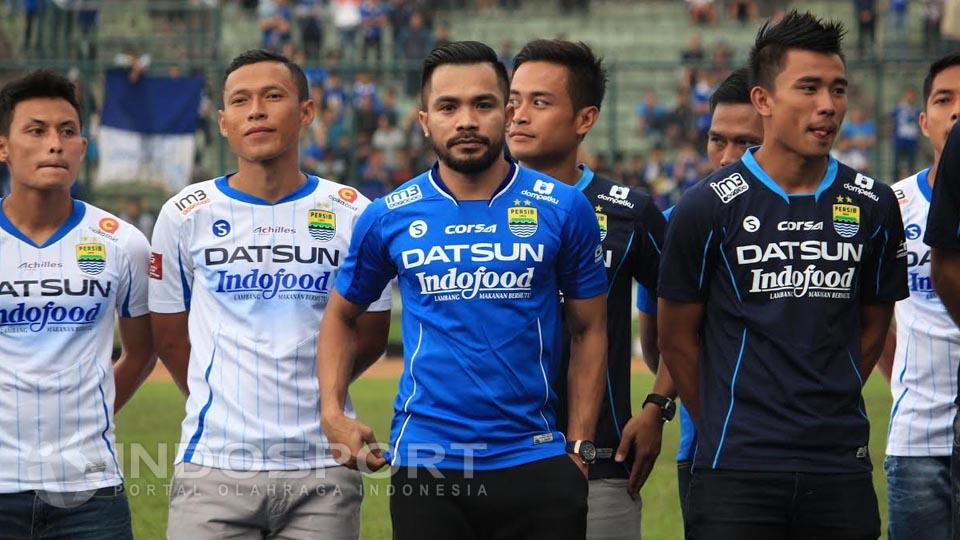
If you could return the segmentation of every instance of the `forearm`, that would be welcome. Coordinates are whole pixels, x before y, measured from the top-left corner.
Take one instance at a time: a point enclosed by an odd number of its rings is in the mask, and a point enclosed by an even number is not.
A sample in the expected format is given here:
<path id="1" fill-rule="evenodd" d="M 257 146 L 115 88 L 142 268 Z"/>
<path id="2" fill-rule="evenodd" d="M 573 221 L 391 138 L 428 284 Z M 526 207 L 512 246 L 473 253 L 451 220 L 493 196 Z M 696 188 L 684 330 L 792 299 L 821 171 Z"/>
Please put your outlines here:
<path id="1" fill-rule="evenodd" d="M 122 408 L 132 397 L 156 366 L 156 356 L 147 351 L 134 354 L 124 351 L 113 367 L 115 386 L 114 413 L 119 412 Z"/>
<path id="2" fill-rule="evenodd" d="M 653 373 L 657 373 L 660 363 L 660 350 L 657 341 L 657 332 L 656 315 L 641 312 L 639 316 L 639 335 L 642 351 L 642 358 L 646 367 Z"/>
<path id="3" fill-rule="evenodd" d="M 891 327 L 887 334 L 884 347 L 877 364 L 878 369 L 885 379 L 889 382 L 892 376 L 892 370 L 895 353 L 896 343 L 896 334 L 895 329 Z"/>
<path id="4" fill-rule="evenodd" d="M 674 399 L 678 396 L 678 392 L 676 384 L 669 370 L 661 359 L 656 373 L 651 393 Z"/>
<path id="5" fill-rule="evenodd" d="M 339 313 L 327 313 L 322 324 L 318 341 L 317 360 L 317 372 L 321 397 L 321 414 L 326 415 L 343 414 L 348 388 L 356 368 L 355 358 L 357 334 L 356 321 L 347 319 Z"/>
<path id="6" fill-rule="evenodd" d="M 569 440 L 592 440 L 598 420 L 600 405 L 605 387 L 604 378 L 606 363 L 607 339 L 605 325 L 593 324 L 578 335 L 572 336 L 570 362 L 568 373 L 568 392 L 569 416 L 566 435 Z"/>
<path id="7" fill-rule="evenodd" d="M 661 352 L 663 364 L 670 379 L 683 402 L 686 409 L 695 420 L 699 417 L 699 400 L 698 375 L 699 343 L 695 340 L 685 340 L 681 342 L 677 340 L 671 340 L 664 344 Z"/>
<path id="8" fill-rule="evenodd" d="M 189 396 L 188 377 L 189 360 L 191 351 L 191 345 L 187 337 L 177 340 L 166 340 L 158 344 L 157 351 L 159 358 L 181 391 L 185 396 Z"/>
<path id="9" fill-rule="evenodd" d="M 866 381 L 876 365 L 884 348 L 893 314 L 893 303 L 865 306 L 861 312 L 861 326 L 860 363 L 859 367 L 862 380 Z"/>

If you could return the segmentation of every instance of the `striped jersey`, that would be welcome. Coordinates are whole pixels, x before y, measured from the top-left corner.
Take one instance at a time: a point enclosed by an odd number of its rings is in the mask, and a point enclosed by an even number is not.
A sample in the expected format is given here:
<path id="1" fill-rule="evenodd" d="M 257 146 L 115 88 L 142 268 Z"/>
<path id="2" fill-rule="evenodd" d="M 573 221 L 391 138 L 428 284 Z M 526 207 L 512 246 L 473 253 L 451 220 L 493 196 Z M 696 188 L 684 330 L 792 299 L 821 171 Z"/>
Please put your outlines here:
<path id="1" fill-rule="evenodd" d="M 394 410 L 389 457 L 392 465 L 407 467 L 431 465 L 447 469 L 500 469 L 565 454 L 565 440 L 557 421 L 558 398 L 552 386 L 560 372 L 563 343 L 560 290 L 566 298 L 587 299 L 607 292 L 598 218 L 582 192 L 538 172 L 511 163 L 509 172 L 490 200 L 456 200 L 443 183 L 436 166 L 371 205 L 359 221 L 345 266 L 337 279 L 337 290 L 348 301 L 362 305 L 376 300 L 378 290 L 397 275 L 403 306 L 402 324 L 404 365 Z"/>
<path id="2" fill-rule="evenodd" d="M 119 484 L 123 481 L 114 440 L 113 403 L 115 394 L 112 362 L 115 314 L 128 319 L 147 314 L 147 268 L 150 248 L 145 237 L 139 230 L 102 210 L 76 200 L 70 217 L 43 245 L 37 245 L 17 229 L 0 210 L 0 399 L 6 412 L 0 418 L 0 494 L 34 490 L 57 492 L 86 491 Z"/>
<path id="3" fill-rule="evenodd" d="M 319 327 L 336 274 L 344 260 L 355 220 L 369 202 L 354 189 L 310 175 L 299 189 L 273 204 L 233 188 L 227 176 L 189 186 L 164 204 L 155 226 L 150 271 L 150 310 L 159 313 L 189 312 L 188 320 L 191 349 L 188 374 L 189 392 L 177 461 L 230 470 L 299 470 L 335 465 L 320 427 L 319 394 L 315 360 Z M 389 310 L 389 289 L 380 288 L 370 311 Z M 348 399 L 346 414 L 354 414 Z"/>
<path id="4" fill-rule="evenodd" d="M 949 456 L 952 450 L 953 438 L 954 399 L 957 391 L 955 375 L 960 364 L 960 333 L 933 288 L 930 275 L 930 249 L 923 241 L 923 230 L 926 226 L 932 190 L 927 180 L 928 170 L 924 170 L 893 185 L 902 216 L 907 247 L 907 281 L 911 295 L 896 304 L 895 311 L 897 342 L 891 379 L 893 402 L 886 454 L 898 456 Z"/>

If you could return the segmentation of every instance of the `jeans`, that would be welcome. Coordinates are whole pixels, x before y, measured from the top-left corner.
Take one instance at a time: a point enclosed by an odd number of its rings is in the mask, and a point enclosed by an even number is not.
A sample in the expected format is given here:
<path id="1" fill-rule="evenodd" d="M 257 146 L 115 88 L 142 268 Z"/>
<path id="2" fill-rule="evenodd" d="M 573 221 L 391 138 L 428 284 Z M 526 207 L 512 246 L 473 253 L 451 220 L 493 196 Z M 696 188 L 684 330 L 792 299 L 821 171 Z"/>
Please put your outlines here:
<path id="1" fill-rule="evenodd" d="M 123 484 L 117 486 L 102 488 L 76 501 L 69 500 L 77 494 L 48 494 L 34 491 L 0 494 L 0 538 L 23 540 L 89 539 L 94 540 L 128 540 L 133 539 L 130 510 Z"/>
<path id="2" fill-rule="evenodd" d="M 890 540 L 909 540 L 921 538 L 925 540 L 949 540 L 950 536 L 951 507 L 950 458 L 946 456 L 940 457 L 913 457 L 887 456 L 884 462 L 884 470 L 887 476 L 888 490 L 889 523 L 888 534 Z"/>

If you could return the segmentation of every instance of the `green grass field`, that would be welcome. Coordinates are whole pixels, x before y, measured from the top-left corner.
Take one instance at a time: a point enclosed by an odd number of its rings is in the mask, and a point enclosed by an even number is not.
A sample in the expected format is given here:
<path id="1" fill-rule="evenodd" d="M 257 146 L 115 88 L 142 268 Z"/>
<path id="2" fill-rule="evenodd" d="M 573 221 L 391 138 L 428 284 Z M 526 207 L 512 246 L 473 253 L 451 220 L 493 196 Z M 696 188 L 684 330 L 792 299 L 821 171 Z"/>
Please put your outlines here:
<path id="1" fill-rule="evenodd" d="M 167 488 L 170 478 L 157 478 L 146 464 L 153 463 L 160 465 L 157 469 L 171 471 L 182 417 L 184 400 L 172 383 L 148 382 L 117 417 L 118 437 L 133 515 L 135 536 L 139 539 L 159 539 L 164 537 L 167 514 Z M 643 492 L 643 535 L 646 540 L 681 539 L 674 456 L 678 437 L 676 422 L 666 425 L 661 456 Z M 885 530 L 886 524 L 885 481 L 881 467 L 891 400 L 889 391 L 879 374 L 874 374 L 865 387 L 865 399 L 871 422 L 871 453 L 875 466 L 874 476 Z M 388 439 L 392 405 L 397 385 L 396 380 L 368 378 L 358 381 L 351 389 L 354 402 L 362 419 L 371 424 L 382 442 Z M 366 540 L 385 540 L 390 538 L 390 524 L 386 491 L 387 479 L 368 480 L 362 512 L 362 537 Z M 633 381 L 635 407 L 651 385 L 652 375 L 638 374 Z M 139 471 L 134 469 L 139 462 Z"/>

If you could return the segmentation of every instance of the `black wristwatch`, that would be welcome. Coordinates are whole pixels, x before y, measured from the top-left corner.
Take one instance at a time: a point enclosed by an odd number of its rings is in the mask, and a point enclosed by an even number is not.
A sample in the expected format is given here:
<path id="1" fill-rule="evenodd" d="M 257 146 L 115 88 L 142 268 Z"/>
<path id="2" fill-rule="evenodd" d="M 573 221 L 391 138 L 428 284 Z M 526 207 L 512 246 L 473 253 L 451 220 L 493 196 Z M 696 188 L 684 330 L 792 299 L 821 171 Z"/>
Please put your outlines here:
<path id="1" fill-rule="evenodd" d="M 595 445 L 592 441 L 586 440 L 575 440 L 566 442 L 566 452 L 577 455 L 584 464 L 589 465 L 597 461 L 597 450 Z"/>
<path id="2" fill-rule="evenodd" d="M 668 422 L 672 420 L 676 413 L 676 405 L 674 401 L 664 396 L 651 393 L 645 398 L 643 405 L 644 408 L 648 403 L 655 403 L 661 410 L 661 417 L 664 422 Z"/>

